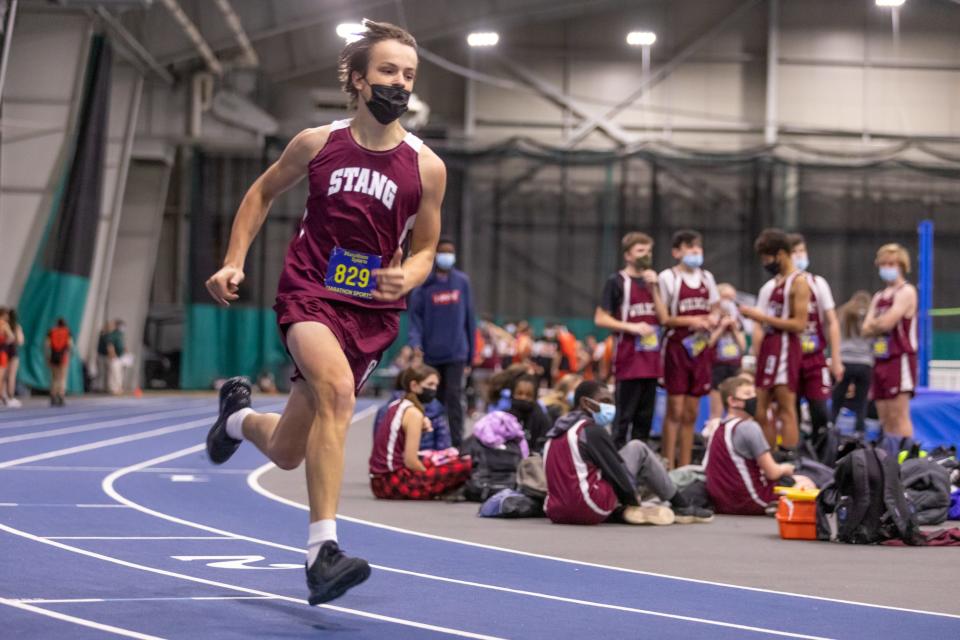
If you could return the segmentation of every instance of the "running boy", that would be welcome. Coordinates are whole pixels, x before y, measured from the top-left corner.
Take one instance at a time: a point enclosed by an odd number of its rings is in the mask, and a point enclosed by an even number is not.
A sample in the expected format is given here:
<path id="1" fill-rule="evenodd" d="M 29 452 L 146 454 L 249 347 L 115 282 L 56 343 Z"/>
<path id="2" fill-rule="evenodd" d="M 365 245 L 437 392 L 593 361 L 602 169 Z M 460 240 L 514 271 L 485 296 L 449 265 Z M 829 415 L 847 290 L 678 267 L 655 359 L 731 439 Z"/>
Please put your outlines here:
<path id="1" fill-rule="evenodd" d="M 395 25 L 365 21 L 366 31 L 339 54 L 339 73 L 342 86 L 357 110 L 355 118 L 300 132 L 289 144 L 278 161 L 254 182 L 238 208 L 224 265 L 206 284 L 213 298 L 224 306 L 237 299 L 246 255 L 275 198 L 307 176 L 310 192 L 300 230 L 289 245 L 275 306 L 279 328 L 297 369 L 290 397 L 282 415 L 255 413 L 250 407 L 250 382 L 239 378 L 229 379 L 220 392 L 220 415 L 208 434 L 207 451 L 213 463 L 223 464 L 246 438 L 280 468 L 293 469 L 305 461 L 310 514 L 306 569 L 310 605 L 334 599 L 370 576 L 367 561 L 345 556 L 338 546 L 335 518 L 342 479 L 346 435 L 359 389 L 396 337 L 405 294 L 425 280 L 432 270 L 440 228 L 440 209 L 447 177 L 443 162 L 414 135 L 405 131 L 397 120 L 405 111 L 418 69 L 417 43 L 409 33 Z M 410 249 L 404 262 L 402 247 L 409 235 Z"/>

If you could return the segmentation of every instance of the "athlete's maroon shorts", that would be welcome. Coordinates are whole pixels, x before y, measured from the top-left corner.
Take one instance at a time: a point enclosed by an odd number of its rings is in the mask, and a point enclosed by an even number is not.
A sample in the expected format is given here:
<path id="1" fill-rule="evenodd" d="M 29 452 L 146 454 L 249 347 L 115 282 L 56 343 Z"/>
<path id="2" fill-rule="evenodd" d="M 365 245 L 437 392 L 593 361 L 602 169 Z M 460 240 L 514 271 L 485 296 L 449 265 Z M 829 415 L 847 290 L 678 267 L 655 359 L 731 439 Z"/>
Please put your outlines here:
<path id="1" fill-rule="evenodd" d="M 669 395 L 685 395 L 695 397 L 702 397 L 710 392 L 712 377 L 712 360 L 709 349 L 705 350 L 696 358 L 692 358 L 682 342 L 671 337 L 667 339 L 664 348 L 664 387 Z"/>
<path id="2" fill-rule="evenodd" d="M 395 472 L 370 475 L 371 489 L 375 497 L 383 499 L 429 500 L 440 496 L 464 484 L 470 476 L 472 465 L 470 458 L 459 458 L 441 465 L 433 466 L 428 463 L 426 471 L 414 471 L 405 467 Z"/>
<path id="3" fill-rule="evenodd" d="M 871 391 L 874 400 L 888 400 L 896 398 L 900 393 L 909 393 L 912 397 L 915 392 L 917 375 L 917 354 L 903 354 L 885 360 L 877 359 L 874 367 Z"/>
<path id="4" fill-rule="evenodd" d="M 824 401 L 830 398 L 832 393 L 832 377 L 825 358 L 822 352 L 818 354 L 812 354 L 801 359 L 798 397 L 799 396 L 811 401 Z"/>
<path id="5" fill-rule="evenodd" d="M 328 327 L 337 339 L 348 361 L 354 376 L 355 390 L 358 394 L 366 380 L 378 364 L 383 353 L 396 339 L 399 329 L 399 313 L 395 310 L 370 309 L 316 297 L 278 296 L 274 307 L 277 317 L 277 321 L 285 346 L 287 333 L 292 325 L 299 322 L 318 322 Z M 293 381 L 303 378 L 294 358 L 295 370 Z"/>

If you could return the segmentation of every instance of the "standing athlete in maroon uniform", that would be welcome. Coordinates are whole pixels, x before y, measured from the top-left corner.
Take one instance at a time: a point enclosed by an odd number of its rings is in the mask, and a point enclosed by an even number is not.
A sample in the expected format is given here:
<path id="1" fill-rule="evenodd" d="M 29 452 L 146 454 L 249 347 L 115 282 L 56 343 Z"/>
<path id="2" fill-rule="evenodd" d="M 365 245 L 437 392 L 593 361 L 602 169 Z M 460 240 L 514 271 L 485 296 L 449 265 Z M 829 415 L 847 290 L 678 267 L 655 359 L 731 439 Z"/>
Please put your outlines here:
<path id="1" fill-rule="evenodd" d="M 213 299 L 225 305 L 237 298 L 245 256 L 274 199 L 306 176 L 309 181 L 309 194 L 300 230 L 290 243 L 275 305 L 279 327 L 298 371 L 283 415 L 255 413 L 250 407 L 250 385 L 245 379 L 233 378 L 221 389 L 220 416 L 208 435 L 207 450 L 213 463 L 224 463 L 246 438 L 279 467 L 292 470 L 305 460 L 310 516 L 306 569 L 310 605 L 334 599 L 369 576 L 370 568 L 364 560 L 346 557 L 338 546 L 335 518 L 343 472 L 345 438 L 355 404 L 355 395 L 397 333 L 399 310 L 404 308 L 404 296 L 426 279 L 432 269 L 440 227 L 440 208 L 447 178 L 442 161 L 396 120 L 404 112 L 417 71 L 418 59 L 415 39 L 400 27 L 367 21 L 364 36 L 346 46 L 339 58 L 340 80 L 358 110 L 354 119 L 303 131 L 293 138 L 279 159 L 250 187 L 238 210 L 223 267 L 206 282 Z M 401 245 L 409 234 L 411 251 L 404 262 Z"/>
<path id="2" fill-rule="evenodd" d="M 613 366 L 616 383 L 616 417 L 612 432 L 614 443 L 618 449 L 631 439 L 647 440 L 650 434 L 655 405 L 658 380 L 662 374 L 660 326 L 667 320 L 666 308 L 661 300 L 656 272 L 651 269 L 653 241 L 647 234 L 632 232 L 625 235 L 621 243 L 625 265 L 624 269 L 612 275 L 607 281 L 603 290 L 602 305 L 595 309 L 595 325 L 615 332 Z"/>
<path id="3" fill-rule="evenodd" d="M 884 435 L 895 437 L 913 436 L 913 428 L 909 410 L 909 401 L 915 390 L 917 371 L 917 290 L 904 277 L 910 273 L 910 257 L 906 249 L 897 244 L 887 244 L 878 249 L 876 261 L 880 276 L 887 286 L 875 295 L 862 328 L 863 335 L 874 337 L 874 354 L 875 360 L 872 389 Z"/>
<path id="4" fill-rule="evenodd" d="M 664 385 L 668 394 L 667 411 L 663 428 L 662 452 L 670 468 L 691 464 L 694 428 L 699 410 L 700 398 L 710 393 L 712 378 L 712 356 L 708 343 L 715 324 L 710 314 L 720 300 L 714 276 L 702 268 L 703 260 L 702 236 L 696 231 L 679 231 L 673 236 L 672 255 L 679 264 L 660 273 L 660 289 L 669 317 L 667 321 L 668 330 L 664 352 Z M 675 455 L 679 432 L 679 457 Z"/>
<path id="5" fill-rule="evenodd" d="M 790 234 L 788 238 L 791 246 L 791 256 L 794 264 L 807 281 L 810 291 L 810 303 L 807 327 L 800 338 L 802 352 L 798 393 L 798 405 L 802 398 L 807 400 L 814 439 L 827 425 L 829 420 L 827 400 L 831 397 L 834 379 L 838 382 L 842 380 L 844 371 L 840 355 L 840 331 L 835 302 L 830 285 L 823 277 L 809 272 L 809 260 L 805 239 L 801 234 Z M 828 345 L 831 357 L 828 364 L 826 353 Z"/>
<path id="6" fill-rule="evenodd" d="M 769 420 L 768 411 L 772 402 L 776 402 L 776 416 L 781 425 L 782 447 L 790 453 L 797 446 L 799 437 L 796 409 L 796 402 L 802 353 L 799 335 L 806 330 L 809 312 L 810 290 L 807 282 L 793 264 L 788 236 L 780 229 L 767 229 L 760 234 L 755 243 L 755 249 L 768 273 L 774 276 L 768 302 L 764 303 L 765 293 L 761 291 L 759 308 L 741 308 L 741 314 L 763 326 L 764 334 L 759 346 L 753 346 L 757 357 L 756 373 L 758 406 L 756 417 L 771 446 L 776 445 L 777 425 Z"/>

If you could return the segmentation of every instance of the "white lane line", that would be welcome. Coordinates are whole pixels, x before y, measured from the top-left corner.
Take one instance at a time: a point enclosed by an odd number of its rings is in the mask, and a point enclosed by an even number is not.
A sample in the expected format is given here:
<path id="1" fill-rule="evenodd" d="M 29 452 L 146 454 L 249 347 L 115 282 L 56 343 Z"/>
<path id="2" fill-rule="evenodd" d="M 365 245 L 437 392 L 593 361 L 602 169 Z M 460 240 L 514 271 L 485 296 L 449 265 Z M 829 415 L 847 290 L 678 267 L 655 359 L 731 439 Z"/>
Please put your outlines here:
<path id="1" fill-rule="evenodd" d="M 125 505 L 103 504 L 92 504 L 88 503 L 86 504 L 76 504 L 76 507 L 81 508 L 121 508 Z"/>
<path id="2" fill-rule="evenodd" d="M 0 463 L 0 469 L 10 468 L 22 464 L 69 455 L 158 436 L 196 428 L 204 425 L 209 426 L 212 419 L 208 417 L 169 427 L 155 429 L 135 434 L 127 435 L 42 453 L 6 461 Z"/>
<path id="3" fill-rule="evenodd" d="M 747 591 L 786 596 L 843 604 L 956 619 L 960 619 L 960 615 L 870 603 L 739 585 L 619 567 L 541 554 L 441 536 L 402 528 L 344 515 L 338 513 L 337 518 L 345 521 L 414 536 L 462 545 L 570 564 L 620 572 Z M 309 511 L 309 507 L 273 493 L 261 486 L 259 479 L 266 472 L 276 468 L 274 464 L 268 462 L 248 476 L 248 485 L 256 492 L 270 499 L 301 510 Z"/>
<path id="4" fill-rule="evenodd" d="M 19 465 L 12 469 L 2 469 L 1 471 L 38 471 L 61 472 L 113 472 L 117 467 L 105 466 L 83 466 Z M 187 473 L 191 472 L 204 474 L 247 475 L 253 471 L 252 469 L 220 469 L 216 468 L 208 469 L 180 467 L 176 468 L 156 467 L 142 470 L 142 473 Z"/>
<path id="5" fill-rule="evenodd" d="M 47 610 L 27 603 L 4 598 L 0 598 L 0 604 L 42 615 L 86 627 L 126 637 L 142 640 L 164 640 L 157 636 L 149 635 L 118 627 L 101 623 L 54 611 Z"/>
<path id="6" fill-rule="evenodd" d="M 44 538 L 52 540 L 237 540 L 232 536 L 43 536 Z"/>
<path id="7" fill-rule="evenodd" d="M 217 409 L 209 406 L 184 409 L 168 410 L 124 417 L 94 423 L 15 435 L 14 436 L 0 437 L 0 444 L 4 444 L 91 431 L 109 428 L 121 427 L 168 418 L 181 417 L 188 415 L 204 415 L 211 417 Z"/>
<path id="8" fill-rule="evenodd" d="M 23 507 L 46 508 L 128 508 L 124 505 L 112 504 L 84 504 L 62 503 L 0 503 L 0 507 Z"/>
<path id="9" fill-rule="evenodd" d="M 47 452 L 6 461 L 0 463 L 0 469 L 5 469 L 41 460 L 45 460 L 115 445 L 139 440 L 195 428 L 201 426 L 210 426 L 212 417 L 212 416 L 169 427 L 165 427 L 129 435 L 121 436 L 67 448 Z M 275 405 L 268 405 L 265 409 L 275 408 Z"/>
<path id="10" fill-rule="evenodd" d="M 826 640 L 821 637 L 720 621 L 657 611 L 615 605 L 528 591 L 416 572 L 373 564 L 373 568 L 393 573 L 429 580 L 577 605 L 625 612 L 722 627 L 783 637 L 798 638 L 810 640 Z M 197 445 L 117 470 L 105 477 L 101 485 L 104 492 L 113 499 L 140 512 L 172 522 L 216 534 L 233 536 L 239 539 L 279 549 L 287 550 L 301 554 L 305 553 L 304 549 L 231 532 L 184 519 L 151 509 L 133 501 L 120 494 L 114 487 L 115 482 L 125 475 L 136 472 L 155 463 L 157 464 L 196 452 L 206 445 Z M 361 412 L 354 419 L 360 419 L 365 412 Z"/>
<path id="11" fill-rule="evenodd" d="M 233 600 L 271 600 L 276 598 L 269 596 L 196 596 L 192 597 L 151 597 L 129 598 L 71 598 L 57 599 L 27 598 L 9 599 L 16 602 L 34 604 L 61 604 L 94 603 L 137 602 L 168 601 L 210 601 Z"/>
<path id="12" fill-rule="evenodd" d="M 136 405 L 132 403 L 120 404 L 113 406 L 104 405 L 99 409 L 87 411 L 65 411 L 59 410 L 54 414 L 33 418 L 20 419 L 14 418 L 0 421 L 0 430 L 59 423 L 66 422 L 88 417 L 108 415 L 118 409 L 134 408 L 136 410 L 150 411 L 156 408 L 168 406 L 170 402 L 150 402 Z M 209 406 L 214 405 L 208 401 Z M 195 405 L 199 408 L 201 404 Z"/>
<path id="13" fill-rule="evenodd" d="M 40 537 L 4 524 L 0 522 L 0 530 L 30 540 L 110 563 L 147 572 L 225 589 L 309 606 L 306 600 L 179 573 L 139 564 Z M 326 609 L 346 614 L 427 630 L 480 640 L 506 640 L 495 636 L 480 634 L 363 611 L 328 604 L 318 605 Z M 30 607 L 30 605 L 0 601 L 11 606 Z M 38 608 L 37 613 L 52 613 Z"/>

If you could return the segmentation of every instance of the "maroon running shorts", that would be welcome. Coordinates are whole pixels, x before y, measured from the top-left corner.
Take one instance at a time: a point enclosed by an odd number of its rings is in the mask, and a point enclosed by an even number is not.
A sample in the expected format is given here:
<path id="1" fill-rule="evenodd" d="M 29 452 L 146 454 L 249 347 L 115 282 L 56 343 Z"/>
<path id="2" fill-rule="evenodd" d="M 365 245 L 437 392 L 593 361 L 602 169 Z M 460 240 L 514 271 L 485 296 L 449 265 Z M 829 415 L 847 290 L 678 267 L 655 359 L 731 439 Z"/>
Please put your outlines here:
<path id="1" fill-rule="evenodd" d="M 399 313 L 395 310 L 370 309 L 316 297 L 278 296 L 274 309 L 277 316 L 277 322 L 286 348 L 286 334 L 292 325 L 299 322 L 318 322 L 328 327 L 337 339 L 347 359 L 353 373 L 356 393 L 358 393 L 369 376 L 377 366 L 383 353 L 395 340 L 399 331 Z M 291 380 L 295 381 L 303 378 L 294 358 L 295 372 Z"/>
<path id="2" fill-rule="evenodd" d="M 915 392 L 917 373 L 917 354 L 903 354 L 886 360 L 877 359 L 874 367 L 871 391 L 874 400 L 888 400 L 895 399 L 900 393 L 909 393 L 912 397 Z"/>
<path id="3" fill-rule="evenodd" d="M 832 378 L 823 352 L 803 358 L 801 360 L 798 396 L 805 398 L 811 401 L 824 401 L 830 398 L 832 394 Z"/>
<path id="4" fill-rule="evenodd" d="M 712 361 L 708 350 L 703 352 L 696 358 L 692 358 L 680 340 L 671 337 L 666 340 L 664 347 L 663 385 L 669 395 L 683 395 L 695 397 L 702 397 L 710 392 L 712 377 Z"/>

